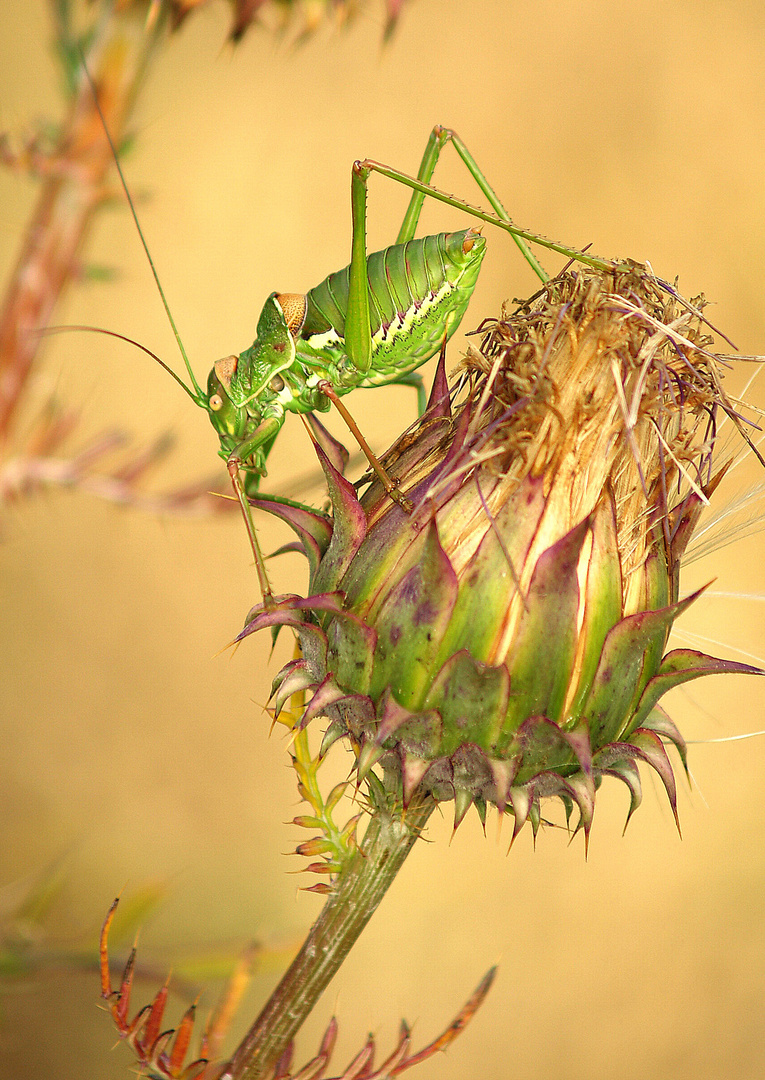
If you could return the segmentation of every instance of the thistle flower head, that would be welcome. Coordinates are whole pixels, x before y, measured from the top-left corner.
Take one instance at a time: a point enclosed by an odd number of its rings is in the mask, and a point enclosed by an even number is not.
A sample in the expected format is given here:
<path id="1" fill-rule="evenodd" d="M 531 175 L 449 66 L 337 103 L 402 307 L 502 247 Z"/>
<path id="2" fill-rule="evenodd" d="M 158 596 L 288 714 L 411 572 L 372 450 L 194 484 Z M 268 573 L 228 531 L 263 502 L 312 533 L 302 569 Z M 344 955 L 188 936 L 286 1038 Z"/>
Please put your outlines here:
<path id="1" fill-rule="evenodd" d="M 675 811 L 675 781 L 664 743 L 674 743 L 684 762 L 683 738 L 657 702 L 669 688 L 712 672 L 757 670 L 685 649 L 665 651 L 672 623 L 694 598 L 679 598 L 679 569 L 694 524 L 726 468 L 713 461 L 717 426 L 724 416 L 741 423 L 721 387 L 722 370 L 701 311 L 703 300 L 689 303 L 638 265 L 606 273 L 577 270 L 564 274 L 511 314 L 485 325 L 481 351 L 471 348 L 450 390 L 440 369 L 427 412 L 382 461 L 413 507 L 411 512 L 391 500 L 378 480 L 360 498 L 321 452 L 333 505 L 332 538 L 321 541 L 319 526 L 292 518 L 312 566 L 309 598 L 284 597 L 273 610 L 254 609 L 245 634 L 265 625 L 290 624 L 299 631 L 303 655 L 282 670 L 273 687 L 276 710 L 297 690 L 309 692 L 301 724 L 321 715 L 328 720 L 323 747 L 344 736 L 354 750 L 359 777 L 381 768 L 387 785 L 398 784 L 405 804 L 418 788 L 455 804 L 455 828 L 473 803 L 483 818 L 488 802 L 514 814 L 514 837 L 528 819 L 538 828 L 541 798 L 557 795 L 588 835 L 600 778 L 612 774 L 628 785 L 631 815 L 642 798 L 637 763 L 646 762 L 659 773 Z"/>

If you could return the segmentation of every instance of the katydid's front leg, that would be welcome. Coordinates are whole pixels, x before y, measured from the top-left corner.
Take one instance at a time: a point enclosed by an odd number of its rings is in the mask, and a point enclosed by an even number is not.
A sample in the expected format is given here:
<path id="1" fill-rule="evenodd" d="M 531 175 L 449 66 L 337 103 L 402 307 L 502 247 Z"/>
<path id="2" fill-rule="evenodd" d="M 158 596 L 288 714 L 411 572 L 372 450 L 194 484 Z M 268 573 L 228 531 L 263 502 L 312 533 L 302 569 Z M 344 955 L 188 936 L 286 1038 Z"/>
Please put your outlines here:
<path id="1" fill-rule="evenodd" d="M 248 439 L 237 445 L 227 458 L 226 464 L 235 494 L 240 506 L 253 554 L 264 606 L 268 608 L 273 606 L 273 596 L 251 509 L 242 479 L 241 471 L 253 457 L 257 449 L 268 448 L 281 428 L 283 420 L 273 416 L 259 424 L 254 434 Z"/>

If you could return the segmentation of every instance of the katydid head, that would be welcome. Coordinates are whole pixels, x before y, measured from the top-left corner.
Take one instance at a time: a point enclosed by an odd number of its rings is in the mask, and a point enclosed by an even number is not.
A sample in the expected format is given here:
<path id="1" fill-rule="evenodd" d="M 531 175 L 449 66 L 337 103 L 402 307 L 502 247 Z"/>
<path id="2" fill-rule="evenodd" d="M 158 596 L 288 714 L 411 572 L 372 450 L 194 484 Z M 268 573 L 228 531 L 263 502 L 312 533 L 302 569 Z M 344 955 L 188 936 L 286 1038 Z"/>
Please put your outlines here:
<path id="1" fill-rule="evenodd" d="M 210 419 L 221 441 L 223 451 L 228 454 L 244 446 L 256 471 L 264 471 L 265 457 L 273 439 L 261 439 L 261 434 L 272 433 L 275 420 L 280 427 L 292 395 L 288 380 L 282 375 L 296 363 L 295 339 L 302 325 L 306 307 L 306 298 L 299 294 L 273 294 L 266 301 L 259 317 L 256 338 L 251 347 L 238 356 L 225 357 L 215 363 L 209 375 L 207 400 Z"/>
<path id="2" fill-rule="evenodd" d="M 214 428 L 221 438 L 228 437 L 239 442 L 246 433 L 247 413 L 237 406 L 230 395 L 232 378 L 236 371 L 239 357 L 232 355 L 215 362 L 208 378 L 208 392 L 207 399 L 209 416 Z"/>

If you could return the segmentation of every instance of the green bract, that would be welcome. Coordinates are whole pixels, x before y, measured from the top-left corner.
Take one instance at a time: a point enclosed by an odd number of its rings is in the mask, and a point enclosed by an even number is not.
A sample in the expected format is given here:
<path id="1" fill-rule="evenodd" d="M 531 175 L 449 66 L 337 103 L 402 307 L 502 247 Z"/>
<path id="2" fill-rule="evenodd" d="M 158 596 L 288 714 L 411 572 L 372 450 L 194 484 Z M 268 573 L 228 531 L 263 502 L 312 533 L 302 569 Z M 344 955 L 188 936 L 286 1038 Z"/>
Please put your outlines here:
<path id="1" fill-rule="evenodd" d="M 259 503 L 291 520 L 311 565 L 309 598 L 281 597 L 273 608 L 254 608 L 243 636 L 264 626 L 291 625 L 299 635 L 303 655 L 282 669 L 273 686 L 276 711 L 298 690 L 307 695 L 301 724 L 321 716 L 327 720 L 323 749 L 340 737 L 350 740 L 360 778 L 374 768 L 409 801 L 418 788 L 455 803 L 455 827 L 473 803 L 484 818 L 487 802 L 514 813 L 514 836 L 528 819 L 537 828 L 543 796 L 558 796 L 588 835 L 597 785 L 606 773 L 622 779 L 630 790 L 630 816 L 642 798 L 637 763 L 644 760 L 659 773 L 675 811 L 675 783 L 664 742 L 674 743 L 684 761 L 684 740 L 657 702 L 672 686 L 714 672 L 757 673 L 757 669 L 684 649 L 664 652 L 673 621 L 695 598 L 679 599 L 680 561 L 700 512 L 725 469 L 712 464 L 711 416 L 732 411 L 720 388 L 720 374 L 699 310 L 638 266 L 621 273 L 574 270 L 549 283 L 535 299 L 488 327 L 481 352 L 471 349 L 450 391 L 441 369 L 426 413 L 382 461 L 413 505 L 411 513 L 392 501 L 375 480 L 361 498 L 319 449 L 334 509 L 331 529 L 320 516 Z"/>

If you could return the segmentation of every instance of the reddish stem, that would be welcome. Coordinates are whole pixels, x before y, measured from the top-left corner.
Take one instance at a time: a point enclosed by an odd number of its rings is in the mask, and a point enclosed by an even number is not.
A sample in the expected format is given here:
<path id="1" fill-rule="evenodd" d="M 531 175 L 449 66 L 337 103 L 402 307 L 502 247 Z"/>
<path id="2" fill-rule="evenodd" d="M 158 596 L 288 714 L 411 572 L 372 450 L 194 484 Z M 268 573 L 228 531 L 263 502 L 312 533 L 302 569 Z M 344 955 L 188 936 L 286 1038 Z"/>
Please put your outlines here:
<path id="1" fill-rule="evenodd" d="M 46 166 L 43 184 L 0 315 L 0 441 L 6 439 L 30 374 L 40 342 L 38 330 L 47 324 L 61 292 L 79 266 L 79 253 L 95 212 L 106 195 L 105 179 L 114 159 L 98 113 L 92 88 L 83 71 L 78 79 L 70 109 L 57 146 Z M 135 4 L 117 14 L 112 10 L 100 19 L 85 59 L 98 91 L 101 108 L 116 146 L 122 141 L 129 114 L 153 45 L 160 35 L 161 22 L 146 23 L 147 5 Z"/>

